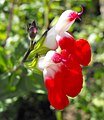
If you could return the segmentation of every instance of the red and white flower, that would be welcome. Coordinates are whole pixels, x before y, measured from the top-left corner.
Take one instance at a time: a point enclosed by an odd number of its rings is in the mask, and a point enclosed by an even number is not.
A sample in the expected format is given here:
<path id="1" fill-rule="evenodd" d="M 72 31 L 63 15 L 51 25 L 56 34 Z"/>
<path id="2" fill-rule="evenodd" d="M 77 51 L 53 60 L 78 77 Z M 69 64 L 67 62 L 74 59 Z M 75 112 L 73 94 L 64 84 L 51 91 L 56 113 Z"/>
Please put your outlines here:
<path id="1" fill-rule="evenodd" d="M 59 110 L 64 109 L 69 103 L 68 96 L 73 97 L 77 96 L 81 90 L 83 84 L 82 71 L 81 67 L 80 66 L 70 54 L 66 53 L 66 51 L 64 50 L 60 53 L 58 53 L 54 51 L 49 51 L 44 58 L 45 59 L 41 58 L 38 64 L 38 66 L 42 69 L 43 69 L 44 82 L 48 92 L 48 98 L 52 106 Z M 41 60 L 43 59 L 43 61 Z"/>
<path id="2" fill-rule="evenodd" d="M 47 34 L 46 39 L 44 42 L 44 46 L 49 48 L 53 50 L 57 49 L 58 46 L 56 40 L 56 36 L 59 35 L 60 35 L 67 31 L 71 26 L 77 18 L 80 19 L 80 15 L 83 13 L 83 9 L 82 7 L 82 12 L 79 13 L 72 10 L 67 10 L 61 14 L 61 15 L 58 21 L 55 26 L 50 29 Z"/>
<path id="3" fill-rule="evenodd" d="M 45 46 L 53 50 L 51 50 L 47 52 L 46 56 L 39 58 L 38 64 L 38 68 L 43 71 L 44 81 L 46 87 L 48 92 L 48 98 L 50 102 L 53 107 L 59 110 L 64 109 L 67 105 L 68 107 L 69 101 L 68 96 L 73 97 L 77 96 L 80 92 L 83 86 L 83 78 L 81 65 L 87 66 L 89 63 L 91 59 L 91 51 L 90 46 L 87 40 L 83 39 L 75 40 L 75 38 L 68 33 L 66 32 L 75 20 L 77 17 L 78 19 L 80 14 L 81 15 L 83 11 L 81 13 L 77 13 L 77 12 L 71 10 L 67 10 L 60 16 L 59 20 L 55 26 L 51 29 L 48 32 L 44 45 Z M 58 52 L 57 53 L 57 48 L 60 47 L 60 51 Z"/>
<path id="4" fill-rule="evenodd" d="M 43 69 L 44 82 L 48 92 L 48 98 L 52 106 L 59 110 L 64 109 L 69 103 L 68 96 L 73 97 L 77 96 L 80 92 L 83 86 L 83 82 L 82 69 L 80 65 L 80 64 L 83 65 L 87 66 L 89 64 L 91 57 L 91 51 L 89 43 L 85 40 L 84 39 L 80 39 L 76 41 L 71 35 L 67 33 L 67 34 L 65 33 L 63 37 L 57 36 L 57 42 L 61 49 L 61 51 L 62 52 L 58 53 L 55 51 L 49 51 L 46 55 L 45 57 L 42 57 L 39 59 L 38 66 L 42 71 Z"/>

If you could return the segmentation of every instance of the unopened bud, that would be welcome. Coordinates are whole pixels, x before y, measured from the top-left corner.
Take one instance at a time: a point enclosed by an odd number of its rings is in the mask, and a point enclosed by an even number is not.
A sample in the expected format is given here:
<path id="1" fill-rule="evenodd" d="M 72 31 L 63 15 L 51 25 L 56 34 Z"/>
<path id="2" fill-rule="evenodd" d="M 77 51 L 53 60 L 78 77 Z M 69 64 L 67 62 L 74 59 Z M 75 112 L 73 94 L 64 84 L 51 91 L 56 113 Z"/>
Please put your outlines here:
<path id="1" fill-rule="evenodd" d="M 29 37 L 32 39 L 34 39 L 37 33 L 37 29 L 35 21 L 33 21 L 33 22 L 28 24 L 27 30 L 29 34 Z"/>

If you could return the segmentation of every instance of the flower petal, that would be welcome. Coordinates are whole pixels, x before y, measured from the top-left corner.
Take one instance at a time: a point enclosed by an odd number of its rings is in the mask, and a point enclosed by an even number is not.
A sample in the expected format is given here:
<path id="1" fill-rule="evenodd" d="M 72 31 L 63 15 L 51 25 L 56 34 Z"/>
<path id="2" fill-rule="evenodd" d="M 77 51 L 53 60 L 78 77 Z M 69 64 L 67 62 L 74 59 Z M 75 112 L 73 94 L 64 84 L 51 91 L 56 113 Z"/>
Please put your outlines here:
<path id="1" fill-rule="evenodd" d="M 75 39 L 68 33 L 66 32 L 60 36 L 58 35 L 57 34 L 56 39 L 58 43 L 58 44 L 62 50 L 65 49 L 70 53 L 73 53 L 75 49 Z"/>
<path id="2" fill-rule="evenodd" d="M 87 40 L 83 39 L 80 39 L 76 41 L 76 47 L 75 54 L 76 52 L 76 57 L 79 63 L 85 66 L 87 66 L 91 60 L 91 50 L 90 45 Z"/>
<path id="3" fill-rule="evenodd" d="M 48 98 L 52 106 L 58 110 L 62 110 L 63 109 L 67 106 L 68 106 L 69 102 L 68 97 L 64 94 L 63 93 L 61 89 L 62 88 L 58 89 L 54 89 L 48 92 Z"/>
<path id="4" fill-rule="evenodd" d="M 70 55 L 70 56 L 64 64 L 66 65 L 66 69 L 68 70 L 64 71 L 68 74 L 64 74 L 64 79 L 65 77 L 64 82 L 65 87 L 66 91 L 66 94 L 70 96 L 70 97 L 74 97 L 78 95 L 80 92 L 82 88 L 83 82 L 82 69 L 78 62 L 74 59 L 74 57 Z"/>
<path id="5" fill-rule="evenodd" d="M 53 50 L 57 49 L 58 45 L 57 44 L 56 38 L 57 32 L 56 32 L 54 27 L 52 27 L 48 32 L 46 38 L 46 40 L 44 42 L 44 46 Z"/>
<path id="6" fill-rule="evenodd" d="M 82 88 L 83 82 L 83 78 L 81 72 L 77 72 L 76 70 L 69 70 L 68 77 L 67 77 L 65 89 L 66 89 L 66 94 L 70 96 L 70 97 L 74 97 L 78 95 L 80 92 Z"/>
<path id="7" fill-rule="evenodd" d="M 65 63 L 68 68 L 69 69 L 79 71 L 80 71 L 81 73 L 82 69 L 80 65 L 74 57 L 70 54 L 69 55 L 67 61 Z"/>
<path id="8" fill-rule="evenodd" d="M 37 64 L 37 68 L 42 71 L 43 71 L 44 67 L 43 60 L 44 62 L 44 57 L 40 57 L 38 60 Z"/>

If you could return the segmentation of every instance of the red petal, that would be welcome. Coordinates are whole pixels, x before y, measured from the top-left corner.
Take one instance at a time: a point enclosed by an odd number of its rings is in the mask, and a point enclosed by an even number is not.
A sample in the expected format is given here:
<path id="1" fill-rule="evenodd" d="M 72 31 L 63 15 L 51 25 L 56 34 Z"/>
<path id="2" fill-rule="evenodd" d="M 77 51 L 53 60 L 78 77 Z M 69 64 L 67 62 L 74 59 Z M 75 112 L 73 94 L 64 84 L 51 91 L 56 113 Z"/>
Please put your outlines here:
<path id="1" fill-rule="evenodd" d="M 76 57 L 79 63 L 85 66 L 87 66 L 89 63 L 91 59 L 91 51 L 90 46 L 87 40 L 81 39 L 80 39 L 76 41 L 76 49 L 75 54 L 76 52 Z"/>
<path id="2" fill-rule="evenodd" d="M 49 90 L 51 89 L 54 88 L 54 80 L 50 77 L 47 76 L 45 79 L 45 85 L 48 91 Z"/>
<path id="3" fill-rule="evenodd" d="M 68 74 L 69 74 L 67 81 L 67 83 L 65 87 L 67 95 L 71 96 L 69 97 L 74 97 L 78 95 L 80 92 L 82 88 L 83 82 L 82 74 L 79 72 L 72 70 L 70 70 Z"/>
<path id="4" fill-rule="evenodd" d="M 72 56 L 71 55 L 69 60 L 67 60 L 66 64 L 68 68 L 67 70 L 66 77 L 64 78 L 66 78 L 64 82 L 65 82 L 65 84 L 66 94 L 72 97 L 74 97 L 78 95 L 81 90 L 83 84 L 82 69 L 80 65 L 79 66 L 79 62 L 78 64 Z"/>
<path id="5" fill-rule="evenodd" d="M 60 40 L 58 40 L 58 43 L 60 47 L 62 50 L 65 49 L 70 53 L 73 53 L 75 49 L 75 39 L 70 35 L 66 36 L 60 37 Z"/>
<path id="6" fill-rule="evenodd" d="M 65 49 L 64 48 L 61 52 L 62 59 L 67 60 L 69 55 L 68 51 Z"/>
<path id="7" fill-rule="evenodd" d="M 75 58 L 71 55 L 69 55 L 69 56 L 66 63 L 65 63 L 69 69 L 78 71 L 82 71 L 82 68 L 81 67 Z"/>
<path id="8" fill-rule="evenodd" d="M 58 110 L 62 110 L 63 109 L 67 106 L 68 106 L 69 102 L 68 98 L 64 93 L 63 95 L 63 91 L 60 87 L 60 89 L 55 88 L 55 89 L 50 90 L 52 91 L 48 91 L 48 98 L 52 106 Z"/>

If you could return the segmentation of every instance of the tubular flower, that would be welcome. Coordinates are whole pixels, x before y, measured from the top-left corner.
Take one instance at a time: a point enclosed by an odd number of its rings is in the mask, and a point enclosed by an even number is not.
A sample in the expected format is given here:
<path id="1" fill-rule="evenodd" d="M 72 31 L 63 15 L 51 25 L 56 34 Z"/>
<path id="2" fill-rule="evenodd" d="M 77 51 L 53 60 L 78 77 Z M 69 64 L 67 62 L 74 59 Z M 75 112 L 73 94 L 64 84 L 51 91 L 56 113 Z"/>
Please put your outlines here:
<path id="1" fill-rule="evenodd" d="M 82 7 L 82 12 L 79 13 L 72 10 L 67 10 L 63 12 L 59 18 L 59 19 L 55 26 L 50 29 L 47 34 L 46 39 L 44 42 L 44 46 L 49 48 L 53 50 L 57 49 L 58 46 L 56 40 L 56 36 L 59 35 L 63 34 L 64 32 L 68 30 L 77 18 L 80 19 L 80 15 L 83 13 L 83 9 Z M 50 40 L 51 42 L 53 44 L 50 44 Z"/>
<path id="2" fill-rule="evenodd" d="M 68 11 L 63 12 L 59 19 L 59 20 L 55 26 L 49 30 L 43 45 L 51 49 L 53 49 L 47 52 L 46 56 L 39 58 L 38 64 L 37 65 L 39 69 L 43 71 L 44 82 L 47 90 L 48 92 L 48 98 L 50 102 L 53 107 L 59 110 L 64 109 L 67 105 L 68 107 L 69 101 L 68 96 L 73 97 L 77 96 L 80 92 L 83 86 L 83 78 L 81 65 L 87 66 L 89 63 L 91 59 L 91 51 L 89 43 L 84 39 L 75 40 L 75 39 L 73 36 L 66 32 L 68 30 L 75 20 L 77 18 L 82 14 L 83 10 L 82 11 L 81 13 L 77 13 L 77 12 L 70 10 L 66 10 Z M 58 51 L 57 48 L 61 48 L 59 52 L 55 52 Z"/>
<path id="3" fill-rule="evenodd" d="M 52 106 L 59 110 L 64 109 L 69 103 L 68 97 L 66 96 L 74 97 L 78 95 L 81 90 L 83 82 L 82 74 L 82 70 L 79 64 L 68 54 L 63 50 L 61 53 L 58 53 L 54 51 L 49 51 L 44 58 L 40 58 L 40 61 L 38 63 L 39 68 L 43 69 L 44 82 L 48 92 L 48 98 Z M 69 56 L 68 58 L 66 55 L 66 53 Z"/>

